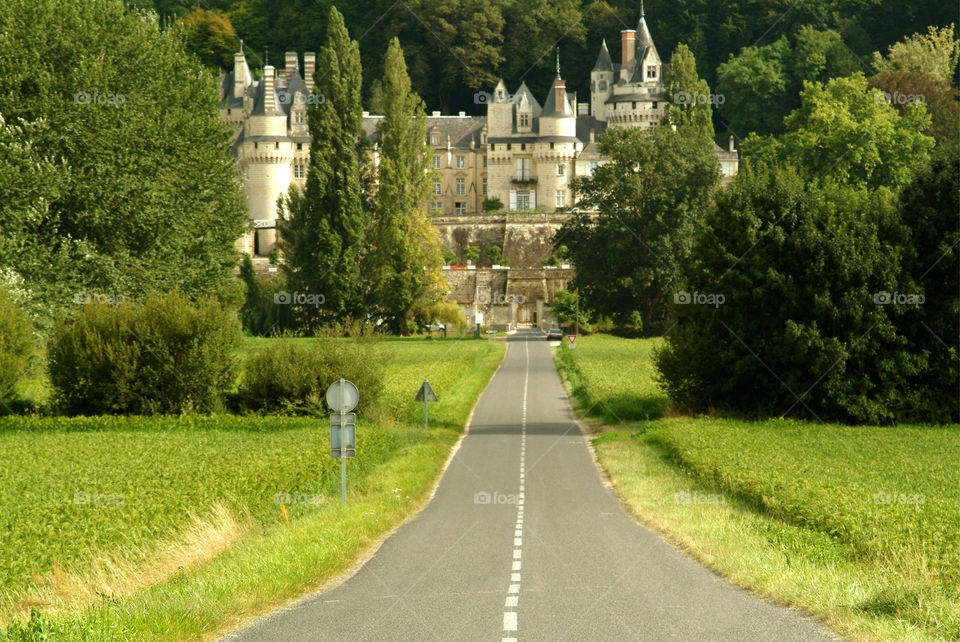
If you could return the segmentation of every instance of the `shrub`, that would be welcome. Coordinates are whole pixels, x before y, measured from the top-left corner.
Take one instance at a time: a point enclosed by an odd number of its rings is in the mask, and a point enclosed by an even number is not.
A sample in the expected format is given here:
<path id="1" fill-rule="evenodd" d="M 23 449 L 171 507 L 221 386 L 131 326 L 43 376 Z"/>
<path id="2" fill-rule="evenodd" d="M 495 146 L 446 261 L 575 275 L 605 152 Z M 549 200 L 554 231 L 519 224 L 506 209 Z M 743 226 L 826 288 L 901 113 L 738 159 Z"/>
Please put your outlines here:
<path id="1" fill-rule="evenodd" d="M 445 324 L 449 328 L 466 326 L 466 319 L 463 311 L 457 303 L 449 302 L 437 302 L 431 306 L 427 311 L 428 322 L 432 323 L 436 322 Z"/>
<path id="2" fill-rule="evenodd" d="M 492 198 L 490 199 L 485 199 L 483 203 L 483 210 L 486 212 L 491 212 L 498 211 L 503 209 L 503 205 L 502 201 L 498 198 Z"/>
<path id="3" fill-rule="evenodd" d="M 267 336 L 294 329 L 296 325 L 294 305 L 280 304 L 279 301 L 284 300 L 287 289 L 286 279 L 281 272 L 271 276 L 254 274 L 252 260 L 248 255 L 244 255 L 240 268 L 240 278 L 246 289 L 245 299 L 240 311 L 240 318 L 245 332 L 257 336 Z"/>
<path id="4" fill-rule="evenodd" d="M 144 304 L 127 303 L 117 306 L 102 304 L 83 305 L 71 318 L 57 325 L 50 343 L 48 367 L 59 410 L 70 414 L 161 414 L 200 411 L 212 412 L 220 407 L 224 396 L 235 384 L 235 354 L 242 338 L 239 324 L 232 313 L 212 299 L 193 307 L 184 296 L 174 292 L 162 297 L 150 296 Z"/>
<path id="5" fill-rule="evenodd" d="M 19 380 L 24 376 L 35 348 L 30 321 L 7 291 L 0 287 L 0 403 L 4 403 L 15 396 L 15 387 Z"/>
<path id="6" fill-rule="evenodd" d="M 348 379 L 361 390 L 360 403 L 355 411 L 370 417 L 383 390 L 384 363 L 382 357 L 374 353 L 372 339 L 347 340 L 330 337 L 318 337 L 314 339 L 301 339 L 284 337 L 272 339 L 248 358 L 240 385 L 239 400 L 242 407 L 255 412 L 270 412 L 282 414 L 325 414 L 325 393 L 329 385 L 340 378 Z"/>

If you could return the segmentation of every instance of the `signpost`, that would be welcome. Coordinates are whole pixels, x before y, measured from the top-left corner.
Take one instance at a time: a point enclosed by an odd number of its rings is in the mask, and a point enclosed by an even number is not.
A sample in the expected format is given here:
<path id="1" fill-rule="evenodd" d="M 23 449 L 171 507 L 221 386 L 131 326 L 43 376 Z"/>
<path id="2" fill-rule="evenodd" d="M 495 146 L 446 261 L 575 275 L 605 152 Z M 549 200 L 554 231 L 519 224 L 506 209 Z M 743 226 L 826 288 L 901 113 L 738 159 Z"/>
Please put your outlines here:
<path id="1" fill-rule="evenodd" d="M 575 347 L 575 342 L 578 335 L 576 334 L 569 334 L 571 335 L 567 335 L 569 349 L 574 349 Z"/>
<path id="2" fill-rule="evenodd" d="M 341 487 L 342 503 L 346 504 L 346 458 L 355 456 L 355 414 L 350 412 L 355 408 L 359 400 L 359 393 L 357 387 L 352 383 L 342 378 L 330 385 L 326 392 L 326 399 L 328 406 L 337 414 L 331 414 L 331 456 L 341 459 Z"/>
<path id="3" fill-rule="evenodd" d="M 424 418 L 425 428 L 429 428 L 428 421 L 428 404 L 431 402 L 437 402 L 438 398 L 427 380 L 425 380 L 419 390 L 415 397 L 415 402 L 422 402 L 424 405 Z"/>

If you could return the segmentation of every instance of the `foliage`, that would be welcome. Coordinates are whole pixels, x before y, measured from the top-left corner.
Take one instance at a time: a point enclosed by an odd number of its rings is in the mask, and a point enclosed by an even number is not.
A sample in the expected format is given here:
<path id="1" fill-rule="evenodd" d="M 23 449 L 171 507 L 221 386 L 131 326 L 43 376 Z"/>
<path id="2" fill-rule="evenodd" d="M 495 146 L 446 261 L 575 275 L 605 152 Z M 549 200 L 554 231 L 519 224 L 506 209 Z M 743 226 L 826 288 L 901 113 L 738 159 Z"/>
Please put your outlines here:
<path id="1" fill-rule="evenodd" d="M 429 305 L 439 298 L 442 280 L 439 271 L 441 260 L 439 242 L 425 212 L 428 189 L 426 157 L 421 151 L 422 141 L 426 139 L 426 117 L 422 101 L 411 91 L 402 49 L 395 37 L 388 48 L 383 79 L 383 97 L 384 117 L 377 125 L 381 146 L 373 210 L 374 220 L 364 258 L 364 277 L 368 283 L 367 315 L 383 320 L 393 333 L 402 334 L 413 319 L 414 311 Z"/>
<path id="2" fill-rule="evenodd" d="M 670 68 L 666 91 L 669 101 L 666 116 L 667 124 L 676 127 L 677 131 L 687 137 L 701 141 L 708 146 L 713 142 L 714 136 L 710 89 L 707 83 L 697 75 L 695 58 L 687 46 L 681 43 L 677 47 L 670 60 Z"/>
<path id="3" fill-rule="evenodd" d="M 83 305 L 69 318 L 58 324 L 49 345 L 48 369 L 60 409 L 67 414 L 158 414 L 213 411 L 219 408 L 225 394 L 233 387 L 236 378 L 234 352 L 241 339 L 240 328 L 232 313 L 212 299 L 194 306 L 181 294 L 174 292 L 162 297 L 151 295 L 143 304 L 127 303 L 116 305 L 94 303 Z"/>
<path id="4" fill-rule="evenodd" d="M 187 48 L 196 55 L 204 65 L 227 70 L 233 70 L 233 55 L 237 48 L 237 42 L 238 38 L 229 16 L 221 11 L 197 8 L 178 22 L 178 26 L 183 29 Z"/>
<path id="5" fill-rule="evenodd" d="M 572 186 L 581 209 L 565 222 L 555 236 L 553 245 L 565 244 L 578 271 L 572 285 L 599 315 L 611 317 L 619 325 L 652 334 L 660 332 L 664 309 L 664 298 L 679 276 L 680 267 L 688 259 L 697 219 L 710 201 L 710 193 L 719 180 L 719 165 L 708 143 L 667 127 L 649 129 L 608 129 L 600 138 L 601 153 L 612 160 L 595 170 L 593 177 L 576 179 Z"/>
<path id="6" fill-rule="evenodd" d="M 782 36 L 772 44 L 757 47 L 753 46 L 743 48 L 736 56 L 731 54 L 729 59 L 717 68 L 717 94 L 724 96 L 724 102 L 719 111 L 735 135 L 743 137 L 752 132 L 764 134 L 782 132 L 782 118 L 793 106 L 787 99 L 788 90 L 791 86 L 788 71 L 792 52 L 787 36 Z M 785 104 L 790 106 L 786 109 L 777 107 Z"/>
<path id="7" fill-rule="evenodd" d="M 486 256 L 491 264 L 500 264 L 503 259 L 502 249 L 497 245 L 492 245 L 486 248 Z"/>
<path id="8" fill-rule="evenodd" d="M 237 399 L 244 409 L 265 413 L 326 415 L 325 391 L 336 380 L 344 378 L 354 383 L 363 393 L 357 412 L 372 419 L 372 409 L 382 392 L 385 372 L 385 363 L 381 355 L 375 356 L 372 344 L 368 340 L 361 342 L 325 337 L 304 341 L 286 337 L 270 341 L 248 357 L 246 361 Z"/>
<path id="9" fill-rule="evenodd" d="M 745 170 L 717 197 L 717 204 L 708 214 L 681 292 L 676 292 L 672 315 L 677 325 L 667 336 L 667 347 L 656 356 L 663 384 L 674 401 L 695 412 L 714 408 L 748 414 L 791 416 L 864 423 L 886 423 L 912 420 L 912 407 L 924 393 L 907 385 L 908 379 L 927 370 L 927 357 L 911 350 L 895 326 L 901 305 L 885 300 L 887 292 L 918 293 L 917 286 L 899 269 L 910 240 L 889 191 L 827 184 L 804 183 L 791 168 L 760 166 Z"/>
<path id="10" fill-rule="evenodd" d="M 301 307 L 299 321 L 305 327 L 312 330 L 324 322 L 340 321 L 357 316 L 362 306 L 362 280 L 361 259 L 369 227 L 369 215 L 362 203 L 361 171 L 362 109 L 360 100 L 361 70 L 358 44 L 350 39 L 340 13 L 331 7 L 326 42 L 318 57 L 317 67 L 325 72 L 317 75 L 314 93 L 325 98 L 308 107 L 311 144 L 306 189 L 302 194 L 294 185 L 282 204 L 288 214 L 278 217 L 279 244 L 285 257 L 283 268 L 289 284 L 296 291 L 323 298 L 324 306 Z"/>
<path id="11" fill-rule="evenodd" d="M 849 49 L 840 33 L 832 29 L 820 30 L 811 25 L 802 25 L 796 35 L 796 41 L 793 53 L 793 75 L 797 82 L 814 81 L 825 83 L 832 78 L 846 76 L 861 70 L 861 64 Z"/>
<path id="12" fill-rule="evenodd" d="M 240 278 L 246 289 L 245 301 L 239 311 L 240 319 L 245 332 L 257 336 L 267 336 L 296 329 L 296 312 L 298 305 L 291 301 L 288 305 L 281 303 L 289 292 L 285 276 L 282 272 L 271 276 L 254 274 L 252 261 L 248 254 L 244 256 L 240 269 Z"/>
<path id="13" fill-rule="evenodd" d="M 466 325 L 466 319 L 463 311 L 460 306 L 452 302 L 437 302 L 429 308 L 427 316 L 430 323 L 437 322 L 445 324 L 449 329 L 452 327 L 461 327 Z"/>
<path id="14" fill-rule="evenodd" d="M 551 310 L 561 326 L 568 326 L 573 327 L 578 318 L 581 331 L 588 330 L 591 319 L 590 309 L 585 302 L 578 302 L 578 295 L 574 292 L 567 290 L 557 290 L 554 295 L 554 299 L 551 305 Z"/>
<path id="15" fill-rule="evenodd" d="M 935 25 L 929 25 L 926 34 L 916 33 L 890 46 L 887 55 L 883 56 L 878 52 L 874 52 L 873 66 L 877 74 L 905 71 L 922 71 L 931 76 L 935 81 L 949 85 L 953 80 L 960 57 L 960 44 L 955 33 L 955 25 L 951 24 L 938 29 Z"/>
<path id="16" fill-rule="evenodd" d="M 34 341 L 30 321 L 10 294 L 0 286 L 0 407 L 16 395 L 15 388 L 26 372 L 35 349 Z"/>
<path id="17" fill-rule="evenodd" d="M 479 247 L 473 245 L 469 245 L 464 248 L 462 254 L 465 261 L 471 262 L 475 262 L 480 256 L 480 251 Z"/>
<path id="18" fill-rule="evenodd" d="M 483 212 L 493 212 L 498 211 L 503 209 L 503 204 L 500 199 L 495 197 L 496 198 L 485 199 L 483 203 Z"/>
<path id="19" fill-rule="evenodd" d="M 79 293 L 120 294 L 130 299 L 177 288 L 193 301 L 212 295 L 233 303 L 239 295 L 232 273 L 239 257 L 234 247 L 247 215 L 234 161 L 225 153 L 231 130 L 217 118 L 215 80 L 186 49 L 177 29 L 163 30 L 154 16 L 129 13 L 119 1 L 10 0 L 0 14 L 0 56 L 4 69 L 0 84 L 0 208 L 0 264 L 16 273 L 31 294 L 30 314 L 38 313 L 40 328 L 65 313 Z"/>
<path id="20" fill-rule="evenodd" d="M 447 249 L 442 249 L 442 257 L 445 264 L 450 264 L 454 262 L 457 258 L 455 253 L 451 250 Z"/>

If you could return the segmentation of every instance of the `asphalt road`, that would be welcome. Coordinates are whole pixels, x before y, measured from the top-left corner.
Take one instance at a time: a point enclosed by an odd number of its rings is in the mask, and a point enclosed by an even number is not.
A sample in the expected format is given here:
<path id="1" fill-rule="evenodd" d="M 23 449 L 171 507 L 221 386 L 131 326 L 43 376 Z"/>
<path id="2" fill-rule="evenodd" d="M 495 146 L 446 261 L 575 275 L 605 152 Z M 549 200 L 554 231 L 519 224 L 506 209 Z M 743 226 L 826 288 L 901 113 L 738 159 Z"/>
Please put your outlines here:
<path id="1" fill-rule="evenodd" d="M 539 331 L 523 330 L 512 337 L 503 364 L 480 399 L 467 436 L 444 475 L 433 500 L 415 519 L 401 527 L 350 580 L 247 625 L 226 638 L 232 640 L 605 640 L 835 640 L 816 622 L 794 611 L 767 602 L 728 583 L 632 520 L 616 497 L 602 483 L 552 361 L 548 345 Z"/>

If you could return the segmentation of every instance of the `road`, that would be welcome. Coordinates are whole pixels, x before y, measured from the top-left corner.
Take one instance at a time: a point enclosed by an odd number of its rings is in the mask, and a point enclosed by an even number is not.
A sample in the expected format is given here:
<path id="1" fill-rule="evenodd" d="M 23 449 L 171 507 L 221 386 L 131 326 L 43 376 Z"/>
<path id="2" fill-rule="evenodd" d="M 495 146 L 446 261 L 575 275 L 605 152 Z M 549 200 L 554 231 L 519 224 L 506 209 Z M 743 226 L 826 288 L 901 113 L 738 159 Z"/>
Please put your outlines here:
<path id="1" fill-rule="evenodd" d="M 468 433 L 441 480 L 434 498 L 416 518 L 399 528 L 355 575 L 343 583 L 250 624 L 225 639 L 246 641 L 275 640 L 720 640 L 835 640 L 815 621 L 735 587 L 633 521 L 615 495 L 603 485 L 553 363 L 548 344 L 537 330 L 522 330 L 510 338 L 505 360 L 478 402 Z"/>

